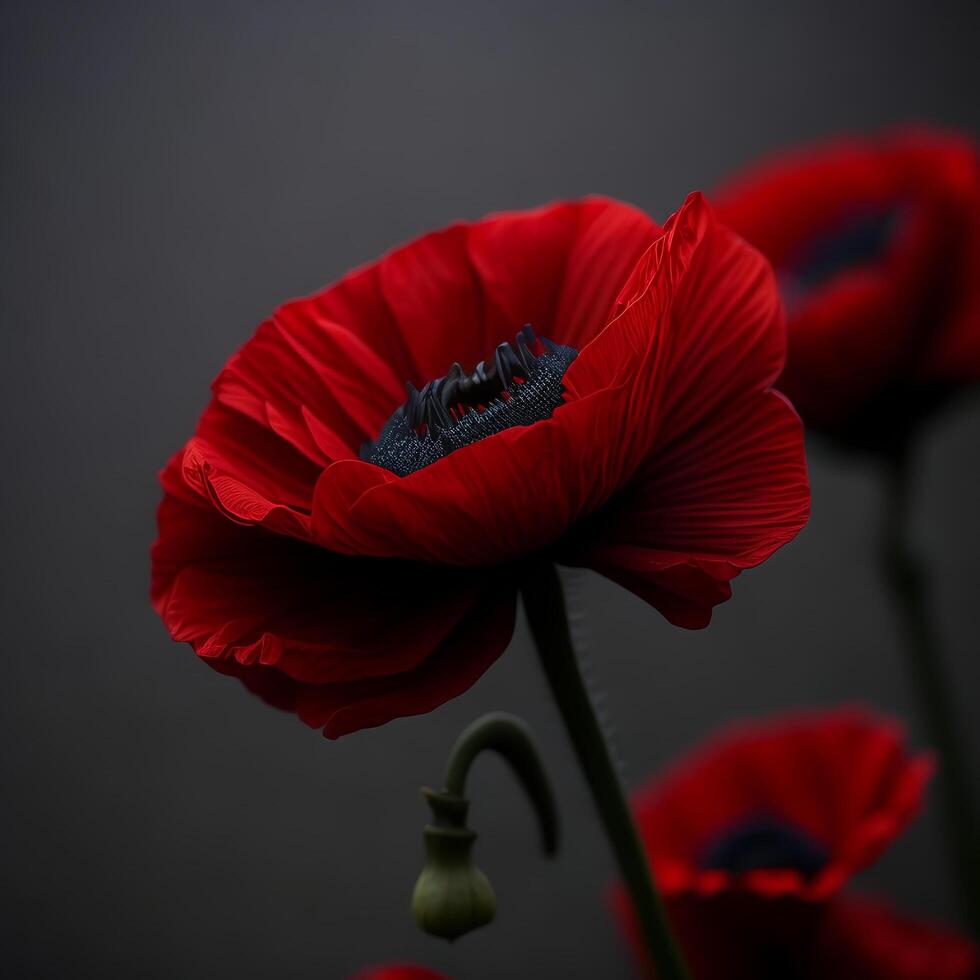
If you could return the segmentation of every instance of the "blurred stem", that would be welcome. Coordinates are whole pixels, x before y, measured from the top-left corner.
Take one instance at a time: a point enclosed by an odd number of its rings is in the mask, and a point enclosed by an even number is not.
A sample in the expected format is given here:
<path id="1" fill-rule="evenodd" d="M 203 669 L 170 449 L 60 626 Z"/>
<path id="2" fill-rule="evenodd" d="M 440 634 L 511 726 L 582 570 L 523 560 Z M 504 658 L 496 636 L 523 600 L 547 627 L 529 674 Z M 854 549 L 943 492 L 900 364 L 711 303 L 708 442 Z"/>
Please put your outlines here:
<path id="1" fill-rule="evenodd" d="M 887 460 L 881 559 L 884 577 L 891 591 L 899 617 L 907 667 L 931 743 L 939 757 L 938 785 L 946 831 L 944 838 L 965 922 L 975 938 L 980 938 L 980 821 L 973 788 L 973 772 L 957 717 L 953 694 L 944 667 L 937 628 L 931 612 L 926 568 L 909 541 L 909 452 L 907 447 Z"/>
<path id="2" fill-rule="evenodd" d="M 555 567 L 549 562 L 531 567 L 523 585 L 525 611 L 545 673 L 629 892 L 658 980 L 689 980 L 690 976 L 669 925 L 662 902 L 654 884 L 648 860 L 592 703 L 581 675 L 570 632 L 563 589 Z"/>

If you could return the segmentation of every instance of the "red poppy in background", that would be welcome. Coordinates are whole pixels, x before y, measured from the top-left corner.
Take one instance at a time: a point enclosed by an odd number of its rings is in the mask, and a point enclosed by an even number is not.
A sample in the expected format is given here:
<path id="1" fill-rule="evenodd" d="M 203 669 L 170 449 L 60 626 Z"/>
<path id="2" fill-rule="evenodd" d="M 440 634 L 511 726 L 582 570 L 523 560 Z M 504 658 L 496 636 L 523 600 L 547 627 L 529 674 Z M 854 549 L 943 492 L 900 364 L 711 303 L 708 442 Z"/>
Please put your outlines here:
<path id="1" fill-rule="evenodd" d="M 698 194 L 661 228 L 631 206 L 595 198 L 487 218 L 424 236 L 317 294 L 281 307 L 222 370 L 195 435 L 163 471 L 158 539 L 153 548 L 152 600 L 174 639 L 187 641 L 207 663 L 332 737 L 433 708 L 467 689 L 506 647 L 512 633 L 522 561 L 532 554 L 596 569 L 642 596 L 677 625 L 702 628 L 740 570 L 756 565 L 796 534 L 808 516 L 809 496 L 799 419 L 771 387 L 785 360 L 781 308 L 770 268 L 760 255 L 721 225 Z"/>
<path id="2" fill-rule="evenodd" d="M 850 442 L 878 445 L 888 441 L 889 429 L 906 429 L 954 389 L 980 381 L 980 159 L 972 141 L 953 135 L 921 130 L 873 139 L 842 140 L 772 158 L 730 181 L 715 197 L 720 217 L 762 251 L 774 265 L 788 314 L 789 358 L 780 384 L 809 425 L 827 430 Z"/>
<path id="3" fill-rule="evenodd" d="M 709 896 L 728 891 L 820 901 L 838 890 L 854 873 L 874 862 L 917 811 L 933 764 L 927 754 L 909 755 L 901 726 L 852 707 L 790 716 L 736 726 L 713 738 L 633 796 L 633 807 L 659 886 L 665 895 L 691 894 Z"/>
<path id="4" fill-rule="evenodd" d="M 827 905 L 852 875 L 876 860 L 917 811 L 932 767 L 929 756 L 908 754 L 901 727 L 854 708 L 789 717 L 735 728 L 716 737 L 634 796 L 634 814 L 670 917 L 691 966 L 699 978 L 793 977 L 791 964 L 818 963 L 832 942 L 843 945 L 844 925 L 828 930 Z M 626 929 L 633 934 L 632 914 L 624 895 L 616 891 L 616 905 Z"/>

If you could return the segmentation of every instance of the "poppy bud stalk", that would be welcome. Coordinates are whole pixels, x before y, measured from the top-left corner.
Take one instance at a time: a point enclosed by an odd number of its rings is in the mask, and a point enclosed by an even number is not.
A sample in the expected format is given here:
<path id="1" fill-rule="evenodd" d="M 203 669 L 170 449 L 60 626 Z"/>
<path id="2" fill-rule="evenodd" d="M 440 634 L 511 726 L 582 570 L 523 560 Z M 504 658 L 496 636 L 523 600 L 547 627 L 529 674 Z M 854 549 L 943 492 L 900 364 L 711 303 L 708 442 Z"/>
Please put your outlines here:
<path id="1" fill-rule="evenodd" d="M 509 763 L 537 813 L 544 852 L 552 856 L 558 848 L 558 819 L 552 789 L 529 729 L 519 718 L 502 713 L 490 713 L 471 724 L 458 738 L 451 751 L 442 792 L 424 787 L 421 792 L 432 810 L 433 820 L 424 829 L 426 862 L 412 895 L 412 911 L 418 925 L 423 931 L 452 941 L 492 921 L 496 913 L 497 901 L 489 880 L 473 861 L 471 852 L 477 835 L 467 824 L 469 801 L 463 794 L 468 771 L 476 757 L 485 749 L 496 751 Z"/>

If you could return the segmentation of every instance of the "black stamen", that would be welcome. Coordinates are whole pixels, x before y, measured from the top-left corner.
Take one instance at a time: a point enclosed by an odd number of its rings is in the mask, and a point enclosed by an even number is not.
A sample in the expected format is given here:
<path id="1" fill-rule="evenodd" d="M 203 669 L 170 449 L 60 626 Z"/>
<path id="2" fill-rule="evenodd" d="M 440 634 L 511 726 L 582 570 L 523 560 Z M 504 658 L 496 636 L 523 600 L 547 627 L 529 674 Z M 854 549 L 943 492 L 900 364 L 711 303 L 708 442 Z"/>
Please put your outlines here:
<path id="1" fill-rule="evenodd" d="M 806 878 L 811 878 L 824 868 L 830 859 L 825 847 L 801 830 L 784 821 L 765 815 L 759 815 L 743 820 L 714 839 L 704 851 L 700 864 L 701 868 L 723 870 L 736 874 L 758 869 L 790 869 L 798 871 Z"/>
<path id="2" fill-rule="evenodd" d="M 444 377 L 429 382 L 419 391 L 410 382 L 406 386 L 408 396 L 404 405 L 395 411 L 374 443 L 366 443 L 361 450 L 361 458 L 403 477 L 464 446 L 511 427 L 530 424 L 548 418 L 564 399 L 562 381 L 565 371 L 577 355 L 575 350 L 536 336 L 530 325 L 525 325 L 513 343 L 502 343 L 496 350 L 491 365 L 482 360 L 468 375 L 457 361 Z"/>

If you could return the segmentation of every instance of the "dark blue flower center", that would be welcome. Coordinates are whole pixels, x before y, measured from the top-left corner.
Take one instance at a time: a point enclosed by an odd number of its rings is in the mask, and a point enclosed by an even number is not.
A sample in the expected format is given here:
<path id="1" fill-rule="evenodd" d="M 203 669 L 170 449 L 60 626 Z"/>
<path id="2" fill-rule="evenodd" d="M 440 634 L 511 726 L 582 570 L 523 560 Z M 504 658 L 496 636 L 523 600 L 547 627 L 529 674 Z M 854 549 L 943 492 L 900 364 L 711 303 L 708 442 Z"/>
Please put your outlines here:
<path id="1" fill-rule="evenodd" d="M 874 263 L 885 255 L 906 215 L 907 208 L 904 204 L 852 212 L 828 231 L 812 239 L 790 260 L 779 271 L 781 288 L 790 307 L 806 293 L 822 286 L 844 270 Z"/>
<path id="2" fill-rule="evenodd" d="M 365 444 L 361 450 L 361 458 L 401 476 L 406 476 L 465 446 L 512 427 L 529 425 L 548 418 L 563 401 L 563 379 L 565 372 L 577 355 L 575 350 L 536 336 L 530 325 L 525 325 L 513 343 L 499 344 L 491 364 L 482 361 L 468 374 L 457 361 L 445 376 L 428 383 L 420 390 L 407 383 L 408 399 L 389 419 L 375 442 Z"/>
<path id="3" fill-rule="evenodd" d="M 762 814 L 741 820 L 710 841 L 702 854 L 700 865 L 703 869 L 715 869 L 737 874 L 760 869 L 789 869 L 797 871 L 807 878 L 813 877 L 827 865 L 830 856 L 826 848 L 803 831 L 788 822 Z"/>

